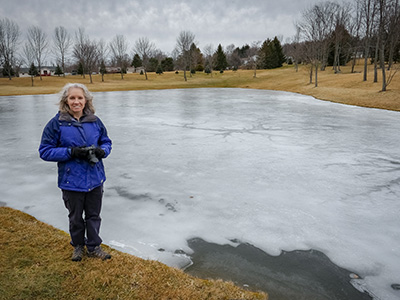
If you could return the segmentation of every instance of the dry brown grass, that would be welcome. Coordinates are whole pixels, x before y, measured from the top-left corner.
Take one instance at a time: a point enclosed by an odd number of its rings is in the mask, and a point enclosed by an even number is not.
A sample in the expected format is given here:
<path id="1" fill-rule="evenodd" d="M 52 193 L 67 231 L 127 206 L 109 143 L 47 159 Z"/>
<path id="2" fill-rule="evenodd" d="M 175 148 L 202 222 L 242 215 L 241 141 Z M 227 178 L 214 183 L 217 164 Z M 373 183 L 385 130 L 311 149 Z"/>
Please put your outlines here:
<path id="1" fill-rule="evenodd" d="M 72 248 L 69 244 L 69 236 L 64 232 L 47 225 L 24 213 L 5 207 L 0 207 L 0 299 L 146 299 L 185 299 L 267 299 L 267 295 L 243 290 L 230 283 L 219 280 L 203 280 L 187 275 L 183 271 L 169 267 L 156 261 L 145 260 L 105 247 L 112 255 L 112 259 L 105 261 L 86 257 L 80 262 L 72 262 L 70 259 Z"/>
<path id="2" fill-rule="evenodd" d="M 105 76 L 105 82 L 101 81 L 101 75 L 93 75 L 94 84 L 90 84 L 88 75 L 84 80 L 81 76 L 54 77 L 43 77 L 42 81 L 35 77 L 35 86 L 31 87 L 30 78 L 14 78 L 10 80 L 6 78 L 0 78 L 0 95 L 20 95 L 57 93 L 67 82 L 79 82 L 87 84 L 91 91 L 105 91 L 128 90 L 188 88 L 200 88 L 204 87 L 215 88 L 220 87 L 266 89 L 288 91 L 314 96 L 319 99 L 359 106 L 379 108 L 393 110 L 400 110 L 400 71 L 394 78 L 386 92 L 381 92 L 381 82 L 372 83 L 372 66 L 366 83 L 362 81 L 362 66 L 358 65 L 355 69 L 356 73 L 350 73 L 350 67 L 343 67 L 341 73 L 335 74 L 329 66 L 325 72 L 319 72 L 319 85 L 316 89 L 313 84 L 309 84 L 308 67 L 302 65 L 297 73 L 292 66 L 287 66 L 273 70 L 258 70 L 256 78 L 253 78 L 253 70 L 226 71 L 222 74 L 215 73 L 211 76 L 203 73 L 197 73 L 192 77 L 188 77 L 187 83 L 183 79 L 183 71 L 178 74 L 170 72 L 159 75 L 149 72 L 149 79 L 145 80 L 144 75 L 134 74 L 126 74 L 123 81 L 118 74 L 110 74 Z"/>

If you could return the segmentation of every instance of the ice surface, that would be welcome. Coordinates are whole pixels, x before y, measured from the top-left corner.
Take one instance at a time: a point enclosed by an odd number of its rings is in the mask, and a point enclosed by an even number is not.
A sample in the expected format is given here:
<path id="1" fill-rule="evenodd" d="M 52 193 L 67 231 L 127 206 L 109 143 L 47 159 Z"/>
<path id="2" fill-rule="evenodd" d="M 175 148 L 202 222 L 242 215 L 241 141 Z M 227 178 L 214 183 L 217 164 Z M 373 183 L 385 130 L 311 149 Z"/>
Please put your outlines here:
<path id="1" fill-rule="evenodd" d="M 311 97 L 285 92 L 239 89 L 187 89 L 181 90 L 140 91 L 95 93 L 94 103 L 98 114 L 106 125 L 113 143 L 113 152 L 105 161 L 107 177 L 102 215 L 103 219 L 101 234 L 105 243 L 140 257 L 159 260 L 171 266 L 184 267 L 191 261 L 183 252 L 191 253 L 186 240 L 196 237 L 218 244 L 233 244 L 234 239 L 251 244 L 273 255 L 279 255 L 283 251 L 316 249 L 326 254 L 335 264 L 359 274 L 364 279 L 352 279 L 359 288 L 367 289 L 379 299 L 399 299 L 400 293 L 390 285 L 400 283 L 400 186 L 400 125 L 398 112 L 348 106 L 317 100 Z M 9 206 L 26 212 L 50 224 L 68 231 L 67 213 L 56 185 L 56 164 L 39 160 L 37 149 L 43 127 L 57 111 L 58 95 L 0 97 L 0 125 L 2 141 L 0 145 L 0 200 Z"/>

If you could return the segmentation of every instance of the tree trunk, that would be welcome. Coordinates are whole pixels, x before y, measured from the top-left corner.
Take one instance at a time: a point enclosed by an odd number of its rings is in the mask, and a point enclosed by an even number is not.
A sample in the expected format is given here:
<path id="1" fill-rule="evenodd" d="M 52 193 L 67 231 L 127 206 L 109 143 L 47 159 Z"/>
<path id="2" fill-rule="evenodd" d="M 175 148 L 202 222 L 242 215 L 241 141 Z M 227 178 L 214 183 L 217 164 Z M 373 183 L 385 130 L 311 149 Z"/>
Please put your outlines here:
<path id="1" fill-rule="evenodd" d="M 364 59 L 364 68 L 363 81 L 367 81 L 368 66 L 369 50 L 369 46 L 368 44 L 365 48 Z"/>
<path id="2" fill-rule="evenodd" d="M 334 60 L 334 72 L 335 74 L 339 72 L 340 72 L 340 58 L 339 47 L 339 43 L 336 43 L 335 47 Z"/>
<path id="3" fill-rule="evenodd" d="M 380 53 L 380 65 L 382 73 L 382 91 L 386 91 L 387 84 L 386 83 L 386 71 L 384 57 L 384 43 L 382 42 Z"/>
<path id="4" fill-rule="evenodd" d="M 38 66 L 39 68 L 39 75 L 41 82 L 42 80 L 41 67 L 41 66 L 40 62 Z"/>
<path id="5" fill-rule="evenodd" d="M 377 83 L 378 81 L 378 68 L 379 52 L 379 42 L 380 38 L 378 36 L 375 50 L 374 71 L 374 81 L 372 82 Z"/>
<path id="6" fill-rule="evenodd" d="M 357 50 L 356 48 L 353 54 L 352 64 L 351 73 L 354 73 L 355 66 L 357 59 L 357 52 L 358 48 Z"/>
<path id="7" fill-rule="evenodd" d="M 318 87 L 318 63 L 316 63 L 315 66 L 315 87 Z"/>
<path id="8" fill-rule="evenodd" d="M 62 59 L 62 68 L 63 76 L 65 79 L 65 69 L 64 56 Z"/>
<path id="9" fill-rule="evenodd" d="M 382 73 L 382 91 L 386 91 L 386 79 L 385 58 L 385 54 L 384 50 L 385 50 L 384 29 L 384 25 L 386 18 L 385 19 L 386 1 L 384 0 L 380 0 L 380 16 L 379 35 L 379 39 L 378 37 L 379 43 L 376 45 L 380 44 L 380 65 Z"/>
<path id="10" fill-rule="evenodd" d="M 388 69 L 389 70 L 391 70 L 393 64 L 394 54 L 394 50 L 396 46 L 396 41 L 398 41 L 399 37 L 399 32 L 400 28 L 399 21 L 400 20 L 399 15 L 398 8 L 399 10 L 399 0 L 396 0 L 394 4 L 394 10 L 391 17 L 392 19 L 391 21 L 389 34 L 388 36 L 390 40 L 389 47 Z"/>
<path id="11" fill-rule="evenodd" d="M 389 50 L 388 65 L 388 71 L 391 70 L 393 62 L 394 47 L 393 44 L 395 43 L 391 42 Z"/>

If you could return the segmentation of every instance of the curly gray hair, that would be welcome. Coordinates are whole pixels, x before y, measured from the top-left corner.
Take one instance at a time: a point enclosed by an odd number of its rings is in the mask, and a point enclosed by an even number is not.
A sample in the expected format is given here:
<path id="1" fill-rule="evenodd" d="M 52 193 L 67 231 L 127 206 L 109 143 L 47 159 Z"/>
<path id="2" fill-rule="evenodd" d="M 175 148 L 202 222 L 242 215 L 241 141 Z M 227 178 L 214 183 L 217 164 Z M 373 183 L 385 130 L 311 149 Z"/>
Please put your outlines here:
<path id="1" fill-rule="evenodd" d="M 95 113 L 95 109 L 92 102 L 93 98 L 92 94 L 84 84 L 76 83 L 67 83 L 60 92 L 59 110 L 63 113 L 67 113 L 72 114 L 72 113 L 69 106 L 67 102 L 69 93 L 70 88 L 78 88 L 82 89 L 86 102 L 83 112 L 86 114 Z"/>

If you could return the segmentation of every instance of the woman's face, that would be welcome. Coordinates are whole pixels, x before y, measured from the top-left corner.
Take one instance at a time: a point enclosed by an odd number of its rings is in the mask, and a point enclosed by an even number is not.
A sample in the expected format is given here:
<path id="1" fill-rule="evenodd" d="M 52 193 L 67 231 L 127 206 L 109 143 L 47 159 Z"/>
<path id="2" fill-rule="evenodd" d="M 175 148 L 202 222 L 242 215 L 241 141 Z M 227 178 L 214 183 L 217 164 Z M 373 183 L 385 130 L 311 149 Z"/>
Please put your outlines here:
<path id="1" fill-rule="evenodd" d="M 86 101 L 83 91 L 81 88 L 70 88 L 68 93 L 67 102 L 68 105 L 74 116 L 79 118 L 82 116 L 84 107 L 85 107 Z"/>

